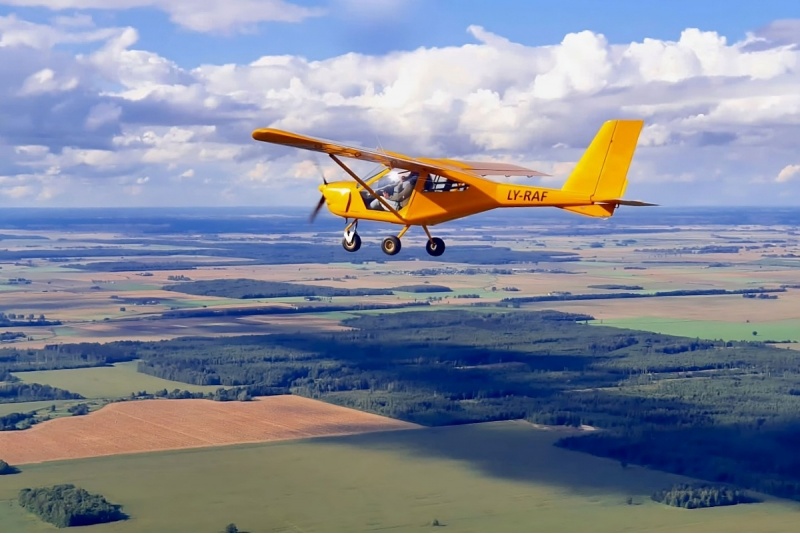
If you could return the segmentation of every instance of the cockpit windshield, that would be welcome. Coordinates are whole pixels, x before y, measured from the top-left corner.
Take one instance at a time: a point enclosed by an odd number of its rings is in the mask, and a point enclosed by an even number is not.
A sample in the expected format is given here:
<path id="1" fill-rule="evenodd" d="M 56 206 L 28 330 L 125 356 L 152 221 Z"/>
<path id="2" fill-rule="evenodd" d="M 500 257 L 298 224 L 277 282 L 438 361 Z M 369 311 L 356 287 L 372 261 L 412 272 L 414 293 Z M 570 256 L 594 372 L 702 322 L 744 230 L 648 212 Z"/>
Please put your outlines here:
<path id="1" fill-rule="evenodd" d="M 396 169 L 383 169 L 383 171 L 364 181 L 377 193 L 380 194 L 385 191 L 391 194 L 393 189 L 396 187 L 401 180 L 401 176 L 408 173 L 405 171 L 399 171 Z"/>

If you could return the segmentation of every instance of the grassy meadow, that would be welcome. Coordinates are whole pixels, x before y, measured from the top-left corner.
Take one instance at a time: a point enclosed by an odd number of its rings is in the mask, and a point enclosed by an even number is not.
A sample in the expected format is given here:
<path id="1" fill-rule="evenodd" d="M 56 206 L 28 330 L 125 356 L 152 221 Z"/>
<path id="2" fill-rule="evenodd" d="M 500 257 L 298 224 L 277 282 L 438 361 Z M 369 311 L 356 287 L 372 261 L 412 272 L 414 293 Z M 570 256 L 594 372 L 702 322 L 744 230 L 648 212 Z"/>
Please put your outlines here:
<path id="1" fill-rule="evenodd" d="M 123 505 L 130 520 L 70 530 L 92 532 L 219 532 L 230 522 L 247 531 L 423 531 L 609 531 L 796 531 L 796 504 L 769 498 L 764 503 L 696 510 L 674 509 L 651 501 L 648 495 L 682 478 L 636 467 L 621 468 L 620 463 L 554 447 L 551 443 L 565 431 L 541 430 L 523 422 L 503 422 L 265 444 L 109 457 L 22 466 L 22 473 L 0 478 L 0 531 L 57 531 L 33 517 L 13 502 L 20 488 L 71 482 Z M 442 526 L 430 527 L 435 518 Z"/>
<path id="2" fill-rule="evenodd" d="M 51 406 L 55 405 L 59 410 L 63 407 L 75 404 L 80 401 L 68 400 L 45 400 L 43 401 L 17 402 L 7 403 L 0 403 L 0 416 L 4 416 L 13 413 L 24 413 L 32 411 L 49 409 Z M 2 455 L 0 455 L 0 459 L 2 459 Z"/>
<path id="3" fill-rule="evenodd" d="M 606 319 L 602 321 L 602 325 L 629 329 L 650 331 L 668 335 L 686 336 L 691 338 L 755 341 L 783 341 L 788 340 L 795 341 L 800 339 L 800 321 L 796 320 L 770 321 L 771 322 L 751 321 L 750 323 L 717 321 L 710 320 L 706 321 L 691 319 L 679 319 L 667 317 L 638 317 L 623 319 Z M 592 324 L 601 324 L 598 319 Z"/>
<path id="4" fill-rule="evenodd" d="M 125 362 L 106 367 L 82 368 L 14 373 L 24 382 L 46 384 L 80 394 L 89 399 L 114 398 L 127 396 L 132 392 L 146 391 L 150 394 L 162 389 L 172 390 L 177 389 L 187 390 L 195 392 L 213 392 L 220 386 L 200 386 L 167 380 L 137 372 L 137 362 Z"/>

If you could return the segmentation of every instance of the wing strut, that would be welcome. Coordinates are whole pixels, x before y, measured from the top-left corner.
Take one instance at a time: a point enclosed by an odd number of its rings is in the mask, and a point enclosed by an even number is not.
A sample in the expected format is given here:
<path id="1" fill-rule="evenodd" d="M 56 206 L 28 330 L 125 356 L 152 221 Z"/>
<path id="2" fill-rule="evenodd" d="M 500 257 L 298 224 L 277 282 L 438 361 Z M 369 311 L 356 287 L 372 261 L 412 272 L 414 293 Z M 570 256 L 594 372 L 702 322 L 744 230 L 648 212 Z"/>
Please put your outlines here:
<path id="1" fill-rule="evenodd" d="M 401 221 L 406 222 L 404 217 L 386 201 L 383 197 L 379 195 L 338 158 L 333 154 L 329 154 L 330 158 L 334 160 L 338 165 L 371 194 L 389 211 L 399 218 Z"/>

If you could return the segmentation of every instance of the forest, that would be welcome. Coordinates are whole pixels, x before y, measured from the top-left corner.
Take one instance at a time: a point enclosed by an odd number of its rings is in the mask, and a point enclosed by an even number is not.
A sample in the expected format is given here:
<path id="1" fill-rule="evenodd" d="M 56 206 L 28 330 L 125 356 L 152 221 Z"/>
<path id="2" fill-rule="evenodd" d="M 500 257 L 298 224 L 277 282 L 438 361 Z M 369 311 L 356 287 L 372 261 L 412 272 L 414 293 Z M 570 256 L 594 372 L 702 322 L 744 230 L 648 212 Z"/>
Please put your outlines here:
<path id="1" fill-rule="evenodd" d="M 351 330 L 212 338 L 190 337 L 158 342 L 123 342 L 51 346 L 45 349 L 0 349 L 0 371 L 74 367 L 137 360 L 140 372 L 181 382 L 237 388 L 235 397 L 287 392 L 431 426 L 521 418 L 541 424 L 591 425 L 605 430 L 562 440 L 560 446 L 714 481 L 741 486 L 800 500 L 800 461 L 794 452 L 800 439 L 800 395 L 796 395 L 800 364 L 795 352 L 759 343 L 693 339 L 586 324 L 592 316 L 551 312 L 473 310 L 406 311 L 381 315 L 365 315 L 344 322 Z"/>

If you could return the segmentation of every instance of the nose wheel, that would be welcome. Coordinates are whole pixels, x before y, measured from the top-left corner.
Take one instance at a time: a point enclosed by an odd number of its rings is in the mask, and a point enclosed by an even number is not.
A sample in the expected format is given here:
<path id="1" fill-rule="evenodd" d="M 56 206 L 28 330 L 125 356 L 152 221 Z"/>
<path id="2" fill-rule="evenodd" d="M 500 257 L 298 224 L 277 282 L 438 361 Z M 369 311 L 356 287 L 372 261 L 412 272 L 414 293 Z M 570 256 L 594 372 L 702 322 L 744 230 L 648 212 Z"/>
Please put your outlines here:
<path id="1" fill-rule="evenodd" d="M 347 225 L 344 231 L 344 235 L 342 241 L 342 245 L 345 250 L 349 252 L 355 252 L 359 250 L 361 246 L 361 239 L 357 232 L 357 219 L 351 223 Z"/>
<path id="2" fill-rule="evenodd" d="M 345 250 L 349 252 L 355 252 L 359 250 L 361 246 L 361 238 L 356 232 L 352 237 L 352 241 L 348 242 L 348 240 L 345 236 L 342 240 L 342 245 Z"/>

